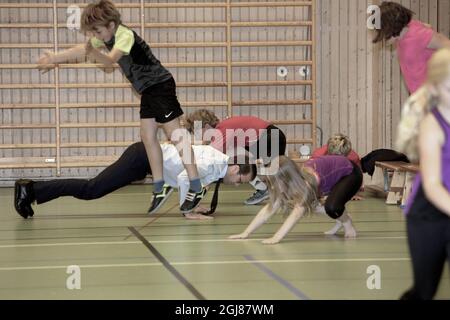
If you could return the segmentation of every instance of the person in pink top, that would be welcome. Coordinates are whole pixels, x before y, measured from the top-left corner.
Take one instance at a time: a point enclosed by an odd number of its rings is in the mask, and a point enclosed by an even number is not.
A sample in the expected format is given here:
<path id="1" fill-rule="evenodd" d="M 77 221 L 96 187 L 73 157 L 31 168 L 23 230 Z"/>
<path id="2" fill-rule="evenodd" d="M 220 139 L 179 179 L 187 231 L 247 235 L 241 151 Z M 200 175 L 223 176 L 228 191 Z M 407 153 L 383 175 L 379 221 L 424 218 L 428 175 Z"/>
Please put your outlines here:
<path id="1" fill-rule="evenodd" d="M 317 158 L 322 156 L 331 155 L 342 155 L 346 157 L 351 161 L 360 167 L 361 167 L 361 163 L 359 155 L 354 151 L 352 150 L 352 146 L 351 142 L 348 137 L 342 134 L 338 133 L 329 138 L 327 144 L 319 148 L 314 150 L 310 158 Z"/>
<path id="2" fill-rule="evenodd" d="M 427 76 L 427 63 L 436 50 L 446 47 L 450 47 L 450 40 L 446 36 L 435 31 L 428 24 L 413 19 L 414 12 L 395 2 L 385 1 L 380 5 L 381 17 L 381 28 L 376 30 L 377 34 L 373 42 L 376 43 L 384 40 L 395 45 L 402 73 L 408 89 L 411 95 L 420 88 L 425 81 Z"/>

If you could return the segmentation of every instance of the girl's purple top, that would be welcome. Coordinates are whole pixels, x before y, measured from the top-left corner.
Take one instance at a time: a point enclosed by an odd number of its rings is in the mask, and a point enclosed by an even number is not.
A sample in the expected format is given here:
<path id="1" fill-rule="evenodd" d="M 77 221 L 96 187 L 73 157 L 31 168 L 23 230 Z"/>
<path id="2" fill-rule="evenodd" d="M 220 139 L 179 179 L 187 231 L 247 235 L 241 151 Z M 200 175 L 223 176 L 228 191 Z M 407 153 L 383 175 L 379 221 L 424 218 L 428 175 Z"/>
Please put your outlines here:
<path id="1" fill-rule="evenodd" d="M 343 156 L 329 155 L 308 160 L 304 165 L 313 169 L 319 176 L 320 182 L 319 187 L 319 191 L 321 195 L 325 195 L 329 194 L 338 181 L 342 179 L 343 177 L 351 174 L 354 168 L 350 160 Z"/>
<path id="2" fill-rule="evenodd" d="M 444 132 L 445 137 L 445 141 L 442 150 L 441 163 L 442 171 L 442 182 L 445 188 L 450 192 L 450 125 L 443 117 L 436 107 L 431 111 L 440 125 Z M 407 215 L 411 208 L 420 186 L 422 182 L 422 178 L 420 173 L 418 173 L 415 178 L 410 196 L 407 203 L 406 207 L 404 211 Z"/>

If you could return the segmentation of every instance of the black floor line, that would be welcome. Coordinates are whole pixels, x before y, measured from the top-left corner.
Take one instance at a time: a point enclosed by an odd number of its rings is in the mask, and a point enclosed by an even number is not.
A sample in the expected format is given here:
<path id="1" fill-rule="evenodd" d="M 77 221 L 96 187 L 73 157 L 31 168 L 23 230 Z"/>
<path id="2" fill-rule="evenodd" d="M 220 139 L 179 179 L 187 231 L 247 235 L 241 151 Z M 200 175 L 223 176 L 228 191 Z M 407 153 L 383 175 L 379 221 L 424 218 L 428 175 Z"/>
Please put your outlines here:
<path id="1" fill-rule="evenodd" d="M 161 255 L 157 249 L 152 246 L 148 240 L 144 237 L 133 227 L 127 227 L 149 250 L 163 265 L 166 269 L 188 289 L 197 299 L 202 300 L 206 300 L 206 298 L 186 279 Z"/>
<path id="2" fill-rule="evenodd" d="M 151 215 L 152 219 L 147 223 L 144 226 L 140 227 L 138 231 L 140 231 L 147 227 L 155 221 L 157 220 L 165 214 L 170 211 L 178 205 L 174 205 L 168 210 L 164 212 L 159 214 Z M 125 241 L 129 239 L 133 234 L 128 234 L 123 240 Z"/>

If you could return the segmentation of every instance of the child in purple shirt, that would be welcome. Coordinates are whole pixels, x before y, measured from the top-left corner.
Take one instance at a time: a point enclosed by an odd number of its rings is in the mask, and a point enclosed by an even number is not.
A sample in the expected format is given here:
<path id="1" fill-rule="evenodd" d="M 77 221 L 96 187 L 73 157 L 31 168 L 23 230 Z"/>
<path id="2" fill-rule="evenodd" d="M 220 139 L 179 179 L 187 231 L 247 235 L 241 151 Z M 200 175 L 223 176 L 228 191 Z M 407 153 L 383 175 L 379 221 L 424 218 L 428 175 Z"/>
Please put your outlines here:
<path id="1" fill-rule="evenodd" d="M 321 157 L 312 159 L 307 161 L 304 166 L 313 170 L 317 175 L 319 183 L 319 191 L 320 195 L 328 195 L 339 180 L 343 177 L 351 174 L 353 170 L 353 166 L 351 162 L 344 156 L 329 155 Z"/>
<path id="2" fill-rule="evenodd" d="M 340 223 L 339 228 L 333 228 L 333 234 L 343 227 L 345 231 L 345 238 L 351 238 L 356 237 L 356 231 L 349 216 L 345 211 L 345 205 L 358 191 L 362 183 L 362 173 L 359 167 L 343 156 L 325 156 L 309 160 L 301 169 L 292 160 L 285 156 L 280 156 L 271 161 L 279 166 L 271 173 L 265 173 L 265 168 L 260 168 L 260 177 L 268 184 L 270 192 L 270 201 L 257 215 L 243 233 L 229 237 L 233 239 L 245 239 L 278 211 L 291 211 L 285 222 L 272 238 L 264 240 L 263 244 L 275 244 L 281 241 L 301 217 L 312 212 L 323 212 Z M 319 198 L 327 196 L 324 207 L 320 205 Z M 330 231 L 325 234 L 332 234 Z"/>

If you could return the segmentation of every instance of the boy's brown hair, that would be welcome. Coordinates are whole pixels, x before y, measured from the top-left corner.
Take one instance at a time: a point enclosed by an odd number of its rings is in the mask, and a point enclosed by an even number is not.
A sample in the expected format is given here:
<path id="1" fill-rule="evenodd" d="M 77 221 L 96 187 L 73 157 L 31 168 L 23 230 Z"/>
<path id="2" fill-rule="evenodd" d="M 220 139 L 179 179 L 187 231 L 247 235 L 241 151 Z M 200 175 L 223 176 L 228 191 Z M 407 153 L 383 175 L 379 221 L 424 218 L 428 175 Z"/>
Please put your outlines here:
<path id="1" fill-rule="evenodd" d="M 81 16 L 81 29 L 84 31 L 92 31 L 95 27 L 100 26 L 108 26 L 110 22 L 114 22 L 117 26 L 122 23 L 121 16 L 119 12 L 111 0 L 101 0 L 94 3 L 87 5 L 83 12 Z"/>
<path id="2" fill-rule="evenodd" d="M 409 24 L 412 19 L 414 12 L 407 8 L 397 3 L 389 1 L 385 1 L 380 5 L 381 21 L 381 28 L 376 30 L 377 34 L 372 43 L 377 43 L 384 40 L 388 40 L 394 37 L 398 37 L 403 29 Z"/>

